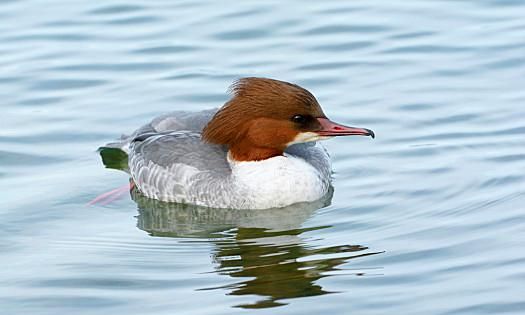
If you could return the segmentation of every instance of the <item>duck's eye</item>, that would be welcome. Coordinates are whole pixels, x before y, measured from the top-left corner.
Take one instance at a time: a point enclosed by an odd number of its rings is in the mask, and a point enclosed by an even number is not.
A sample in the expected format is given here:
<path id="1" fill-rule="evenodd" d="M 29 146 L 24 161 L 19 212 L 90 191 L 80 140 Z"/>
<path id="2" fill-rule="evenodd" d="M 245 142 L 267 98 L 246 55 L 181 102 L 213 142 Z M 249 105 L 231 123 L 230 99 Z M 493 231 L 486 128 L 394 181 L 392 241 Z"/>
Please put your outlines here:
<path id="1" fill-rule="evenodd" d="M 306 121 L 306 117 L 302 115 L 294 115 L 291 120 L 296 123 L 300 124 L 304 124 Z"/>

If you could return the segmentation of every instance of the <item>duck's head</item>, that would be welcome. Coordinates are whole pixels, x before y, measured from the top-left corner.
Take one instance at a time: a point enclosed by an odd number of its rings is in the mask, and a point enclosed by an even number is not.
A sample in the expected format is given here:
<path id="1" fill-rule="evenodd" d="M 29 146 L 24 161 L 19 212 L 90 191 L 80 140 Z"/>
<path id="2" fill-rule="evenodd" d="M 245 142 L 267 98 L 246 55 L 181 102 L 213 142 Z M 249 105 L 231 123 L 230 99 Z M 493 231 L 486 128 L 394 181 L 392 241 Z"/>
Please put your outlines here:
<path id="1" fill-rule="evenodd" d="M 363 128 L 350 127 L 336 123 L 328 119 L 314 96 L 307 90 L 297 85 L 272 79 L 250 77 L 238 80 L 231 87 L 233 96 L 215 115 L 203 130 L 203 139 L 208 142 L 228 146 L 231 158 L 237 161 L 253 161 L 262 160 L 283 154 L 284 150 L 292 144 L 322 140 L 335 136 L 342 136 L 357 135 L 374 137 L 373 131 Z"/>

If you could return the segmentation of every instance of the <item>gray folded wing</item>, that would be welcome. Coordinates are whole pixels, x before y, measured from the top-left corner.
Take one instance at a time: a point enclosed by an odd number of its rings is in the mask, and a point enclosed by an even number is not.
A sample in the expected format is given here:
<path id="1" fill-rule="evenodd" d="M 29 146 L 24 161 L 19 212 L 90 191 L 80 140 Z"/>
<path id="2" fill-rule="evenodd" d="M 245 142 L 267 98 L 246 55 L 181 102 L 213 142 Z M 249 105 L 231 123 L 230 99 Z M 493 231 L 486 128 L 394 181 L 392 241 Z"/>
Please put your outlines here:
<path id="1" fill-rule="evenodd" d="M 155 133 L 148 133 L 137 136 L 131 143 L 129 157 L 129 168 L 134 181 L 139 188 L 146 196 L 166 201 L 190 202 L 200 194 L 196 190 L 207 189 L 210 185 L 226 178 L 232 173 L 226 158 L 226 148 L 222 146 L 203 143 L 199 133 L 184 131 L 175 132 Z"/>
<path id="2" fill-rule="evenodd" d="M 187 131 L 169 131 L 160 133 L 154 132 L 142 134 L 137 136 L 132 140 L 130 156 L 137 160 L 137 159 L 163 167 L 169 167 L 175 164 L 183 164 L 188 165 L 202 171 L 229 172 L 230 170 L 226 157 L 227 151 L 224 146 L 216 145 L 202 142 L 200 133 Z"/>

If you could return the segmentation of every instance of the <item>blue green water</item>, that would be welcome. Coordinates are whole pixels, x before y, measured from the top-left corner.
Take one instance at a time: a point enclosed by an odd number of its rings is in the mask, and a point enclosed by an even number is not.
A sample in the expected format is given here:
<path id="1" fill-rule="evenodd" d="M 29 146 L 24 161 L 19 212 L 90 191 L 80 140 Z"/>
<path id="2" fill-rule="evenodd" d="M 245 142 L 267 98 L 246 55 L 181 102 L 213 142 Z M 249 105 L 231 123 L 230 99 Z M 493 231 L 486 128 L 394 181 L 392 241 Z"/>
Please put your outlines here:
<path id="1" fill-rule="evenodd" d="M 88 1 L 3 1 L 0 5 L 0 180 L 0 308 L 4 314 L 236 314 L 251 312 L 262 314 L 524 314 L 525 303 L 525 1 L 323 1 L 307 3 L 303 1 Z M 313 92 L 330 118 L 342 123 L 370 128 L 376 132 L 377 138 L 337 138 L 324 143 L 332 155 L 335 173 L 333 199 L 310 205 L 255 212 L 228 210 L 213 212 L 187 206 L 163 204 L 128 195 L 109 205 L 86 206 L 93 197 L 127 183 L 127 174 L 104 167 L 95 149 L 171 109 L 200 110 L 219 106 L 228 99 L 227 86 L 241 76 L 264 76 L 297 83 Z"/>

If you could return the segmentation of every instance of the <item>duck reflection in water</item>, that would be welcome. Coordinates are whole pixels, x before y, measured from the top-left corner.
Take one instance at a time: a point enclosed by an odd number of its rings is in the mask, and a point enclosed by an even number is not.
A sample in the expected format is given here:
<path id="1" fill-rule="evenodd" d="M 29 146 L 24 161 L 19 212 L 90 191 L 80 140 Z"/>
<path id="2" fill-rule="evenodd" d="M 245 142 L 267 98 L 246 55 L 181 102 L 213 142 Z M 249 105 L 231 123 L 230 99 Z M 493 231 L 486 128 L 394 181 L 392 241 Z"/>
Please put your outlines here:
<path id="1" fill-rule="evenodd" d="M 212 209 L 188 205 L 162 202 L 144 197 L 136 190 L 132 190 L 132 198 L 138 205 L 139 212 L 137 226 L 151 235 L 160 237 L 197 238 L 207 239 L 215 245 L 213 256 L 217 273 L 240 279 L 237 283 L 220 287 L 200 289 L 205 290 L 223 289 L 228 290 L 230 295 L 252 295 L 262 299 L 250 304 L 236 305 L 242 308 L 262 308 L 286 305 L 280 300 L 300 297 L 322 295 L 330 292 L 322 288 L 316 281 L 350 260 L 379 253 L 367 251 L 367 247 L 356 245 L 347 245 L 318 248 L 307 243 L 309 239 L 301 235 L 309 231 L 328 228 L 331 226 L 323 226 L 308 228 L 301 228 L 302 224 L 318 209 L 330 204 L 332 192 L 317 202 L 296 204 L 284 208 L 259 210 Z M 362 271 L 353 274 L 363 275 Z"/>

